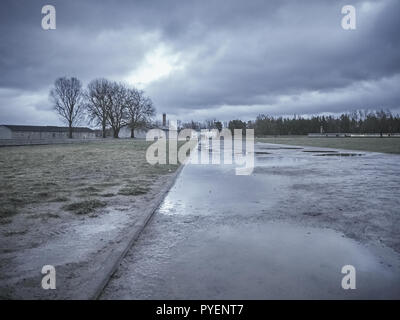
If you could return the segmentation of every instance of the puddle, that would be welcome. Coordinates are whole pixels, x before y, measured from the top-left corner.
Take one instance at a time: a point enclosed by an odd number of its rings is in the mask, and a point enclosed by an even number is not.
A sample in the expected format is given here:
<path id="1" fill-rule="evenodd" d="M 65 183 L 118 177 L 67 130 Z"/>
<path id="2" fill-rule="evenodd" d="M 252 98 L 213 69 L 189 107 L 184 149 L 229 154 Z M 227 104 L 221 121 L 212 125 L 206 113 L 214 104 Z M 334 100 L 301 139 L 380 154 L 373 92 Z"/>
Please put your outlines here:
<path id="1" fill-rule="evenodd" d="M 269 156 L 265 156 L 259 155 L 256 159 L 256 164 L 255 168 L 260 167 L 258 166 L 265 167 L 290 167 L 308 163 L 309 161 L 310 160 L 304 157 L 284 157 L 271 155 Z"/>
<path id="2" fill-rule="evenodd" d="M 241 299 L 313 299 L 400 298 L 400 259 L 398 254 L 377 241 L 360 243 L 326 227 L 357 233 L 362 237 L 389 239 L 397 244 L 398 238 L 386 226 L 393 223 L 399 206 L 398 185 L 399 170 L 396 157 L 381 154 L 349 160 L 345 165 L 339 161 L 323 161 L 300 152 L 283 150 L 267 156 L 256 156 L 255 168 L 251 176 L 235 176 L 234 165 L 186 165 L 157 213 L 121 266 L 119 272 L 119 278 L 112 279 L 103 298 L 126 299 Z M 341 283 L 344 276 L 341 272 L 343 265 L 353 265 L 357 271 L 357 290 L 342 290 Z M 340 155 L 344 153 L 351 155 L 352 151 L 325 152 L 311 155 Z M 375 170 L 380 164 L 384 165 L 386 170 Z M 386 220 L 381 220 L 382 212 L 387 214 Z M 367 162 L 371 168 L 360 169 Z M 359 184 L 361 176 L 366 182 Z M 284 219 L 292 223 L 282 223 Z M 354 203 L 360 203 L 360 209 Z"/>
<path id="3" fill-rule="evenodd" d="M 325 150 L 304 150 L 301 152 L 312 153 L 336 153 L 339 151 Z"/>
<path id="4" fill-rule="evenodd" d="M 303 215 L 314 217 L 319 216 L 323 213 L 319 212 L 304 212 Z"/>
<path id="5" fill-rule="evenodd" d="M 365 154 L 353 153 L 325 153 L 323 154 L 314 154 L 314 156 L 331 156 L 348 157 L 358 156 L 362 156 Z"/>
<path id="6" fill-rule="evenodd" d="M 301 147 L 259 147 L 260 149 L 275 150 L 295 150 L 304 149 Z"/>
<path id="7" fill-rule="evenodd" d="M 399 297 L 399 274 L 392 268 L 383 266 L 370 250 L 332 230 L 297 226 L 282 223 L 213 225 L 202 219 L 194 229 L 190 224 L 176 229 L 176 221 L 154 224 L 149 228 L 148 233 L 155 236 L 151 241 L 137 244 L 135 253 L 142 259 L 131 259 L 125 268 L 121 278 L 114 280 L 118 289 L 130 287 L 130 293 L 123 290 L 109 290 L 114 298 L 141 299 L 145 298 L 158 299 L 288 299 L 394 298 Z M 340 285 L 342 280 L 341 268 L 349 263 L 357 269 L 357 290 L 343 290 Z M 181 239 L 176 233 L 185 234 Z M 396 259 L 392 264 L 399 265 Z"/>

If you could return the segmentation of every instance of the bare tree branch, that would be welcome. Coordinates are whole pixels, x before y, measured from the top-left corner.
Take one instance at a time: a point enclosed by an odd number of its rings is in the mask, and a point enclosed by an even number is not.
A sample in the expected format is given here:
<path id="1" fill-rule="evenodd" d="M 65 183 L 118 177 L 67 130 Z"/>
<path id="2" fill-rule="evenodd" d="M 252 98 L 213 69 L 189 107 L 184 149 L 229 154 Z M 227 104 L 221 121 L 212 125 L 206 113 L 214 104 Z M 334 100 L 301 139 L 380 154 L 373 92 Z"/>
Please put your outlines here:
<path id="1" fill-rule="evenodd" d="M 114 138 L 118 138 L 120 129 L 128 123 L 126 122 L 127 116 L 126 108 L 127 104 L 127 89 L 124 85 L 119 83 L 113 82 L 111 84 L 109 92 L 107 94 L 108 100 L 106 111 L 107 109 L 107 121 L 112 128 L 113 132 Z"/>
<path id="2" fill-rule="evenodd" d="M 88 114 L 90 122 L 96 125 L 100 125 L 102 129 L 102 135 L 104 139 L 106 137 L 107 117 L 108 117 L 107 110 L 107 106 L 111 103 L 110 99 L 110 95 L 112 88 L 113 84 L 106 79 L 100 78 L 102 79 L 96 79 L 90 82 L 84 96 L 86 101 L 85 105 L 87 114 Z"/>
<path id="3" fill-rule="evenodd" d="M 56 80 L 54 84 L 54 88 L 50 92 L 50 97 L 54 105 L 54 109 L 58 114 L 63 121 L 68 125 L 69 129 L 69 138 L 72 138 L 73 127 L 79 124 L 82 119 L 84 114 L 83 101 L 83 95 L 81 82 L 77 78 L 73 77 L 71 78 L 61 77 Z"/>
<path id="4" fill-rule="evenodd" d="M 155 109 L 152 102 L 150 98 L 144 95 L 144 91 L 140 91 L 134 88 L 127 90 L 127 107 L 128 125 L 131 130 L 131 138 L 134 138 L 134 130 L 139 128 L 144 127 L 148 124 L 155 113 Z"/>

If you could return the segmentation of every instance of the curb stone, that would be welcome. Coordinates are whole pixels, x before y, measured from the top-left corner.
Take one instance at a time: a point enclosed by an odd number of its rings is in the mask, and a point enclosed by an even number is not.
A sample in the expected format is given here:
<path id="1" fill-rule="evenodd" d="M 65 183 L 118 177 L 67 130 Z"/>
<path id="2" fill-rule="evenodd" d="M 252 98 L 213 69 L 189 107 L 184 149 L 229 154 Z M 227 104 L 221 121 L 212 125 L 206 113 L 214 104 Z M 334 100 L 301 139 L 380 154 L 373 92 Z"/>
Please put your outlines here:
<path id="1" fill-rule="evenodd" d="M 173 176 L 164 187 L 157 197 L 157 199 L 151 207 L 147 209 L 147 213 L 135 224 L 135 228 L 124 237 L 121 241 L 117 241 L 116 246 L 109 255 L 103 265 L 95 273 L 87 288 L 87 292 L 90 292 L 87 297 L 83 297 L 83 299 L 96 300 L 98 299 L 109 282 L 111 278 L 116 271 L 129 250 L 134 244 L 157 210 L 165 198 L 168 193 L 175 183 L 177 178 L 183 169 L 185 165 L 181 164 L 179 168 L 175 172 Z"/>

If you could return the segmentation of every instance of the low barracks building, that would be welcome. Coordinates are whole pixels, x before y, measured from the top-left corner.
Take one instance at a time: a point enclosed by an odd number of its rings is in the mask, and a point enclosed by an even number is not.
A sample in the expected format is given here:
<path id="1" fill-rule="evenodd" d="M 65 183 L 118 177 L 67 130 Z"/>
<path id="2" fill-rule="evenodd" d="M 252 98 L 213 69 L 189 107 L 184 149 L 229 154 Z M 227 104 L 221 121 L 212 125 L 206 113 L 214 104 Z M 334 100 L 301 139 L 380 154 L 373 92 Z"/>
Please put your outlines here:
<path id="1" fill-rule="evenodd" d="M 68 134 L 69 130 L 68 127 L 46 126 L 36 126 L 14 125 L 0 125 L 0 139 L 34 140 L 68 139 Z M 89 128 L 83 127 L 77 127 L 73 129 L 73 138 L 78 139 L 89 139 L 96 138 L 95 131 Z"/>

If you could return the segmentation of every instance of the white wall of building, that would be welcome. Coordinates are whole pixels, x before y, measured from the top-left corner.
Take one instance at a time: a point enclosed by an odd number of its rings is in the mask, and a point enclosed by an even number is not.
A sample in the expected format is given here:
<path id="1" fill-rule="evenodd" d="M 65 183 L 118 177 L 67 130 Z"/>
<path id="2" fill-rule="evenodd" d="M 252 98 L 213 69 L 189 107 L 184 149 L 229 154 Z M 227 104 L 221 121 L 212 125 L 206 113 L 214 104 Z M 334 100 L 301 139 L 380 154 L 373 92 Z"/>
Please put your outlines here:
<path id="1" fill-rule="evenodd" d="M 130 138 L 131 136 L 131 129 L 128 127 L 122 127 L 119 133 L 119 138 Z M 143 139 L 147 138 L 146 137 L 147 130 L 141 129 L 135 129 L 134 134 L 135 138 Z"/>

